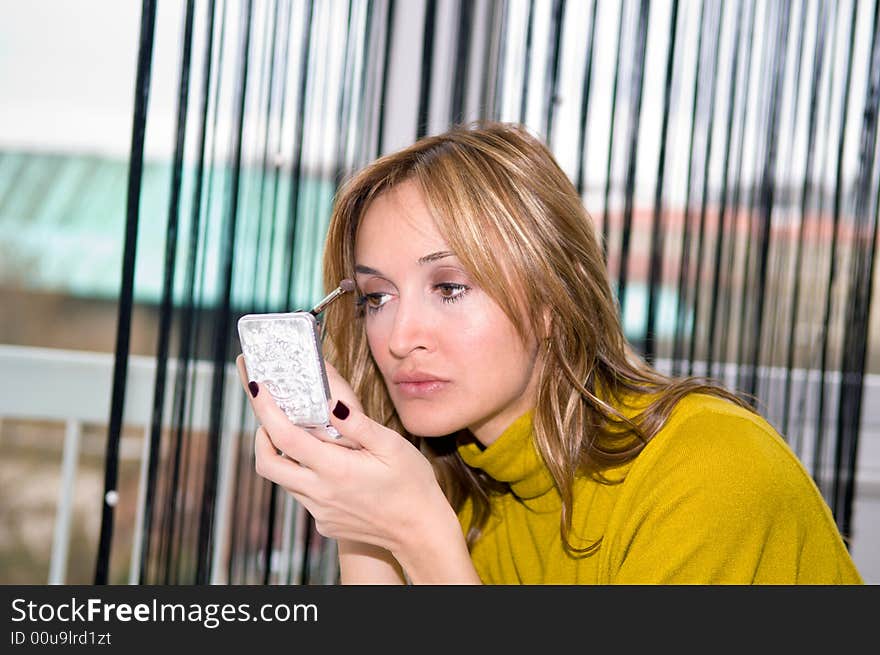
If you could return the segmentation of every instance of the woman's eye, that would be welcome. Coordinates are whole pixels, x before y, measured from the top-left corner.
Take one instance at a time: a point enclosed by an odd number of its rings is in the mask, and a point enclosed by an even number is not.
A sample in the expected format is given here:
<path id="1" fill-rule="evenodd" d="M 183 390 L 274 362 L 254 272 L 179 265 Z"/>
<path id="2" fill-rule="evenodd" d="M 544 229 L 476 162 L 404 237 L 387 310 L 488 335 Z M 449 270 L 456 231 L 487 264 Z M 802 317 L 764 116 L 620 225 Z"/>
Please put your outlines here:
<path id="1" fill-rule="evenodd" d="M 469 287 L 463 284 L 451 283 L 441 283 L 434 286 L 438 289 L 442 302 L 455 302 L 460 299 L 463 295 L 469 291 Z"/>
<path id="2" fill-rule="evenodd" d="M 373 313 L 378 312 L 390 297 L 390 294 L 378 292 L 363 294 L 358 301 L 358 305 L 366 308 L 368 312 Z"/>
<path id="3" fill-rule="evenodd" d="M 433 286 L 438 293 L 442 302 L 447 303 L 456 302 L 471 289 L 467 285 L 456 283 L 440 283 Z M 380 311 L 383 307 L 391 298 L 391 294 L 380 292 L 364 293 L 357 301 L 357 305 L 366 309 L 367 313 L 374 314 Z"/>

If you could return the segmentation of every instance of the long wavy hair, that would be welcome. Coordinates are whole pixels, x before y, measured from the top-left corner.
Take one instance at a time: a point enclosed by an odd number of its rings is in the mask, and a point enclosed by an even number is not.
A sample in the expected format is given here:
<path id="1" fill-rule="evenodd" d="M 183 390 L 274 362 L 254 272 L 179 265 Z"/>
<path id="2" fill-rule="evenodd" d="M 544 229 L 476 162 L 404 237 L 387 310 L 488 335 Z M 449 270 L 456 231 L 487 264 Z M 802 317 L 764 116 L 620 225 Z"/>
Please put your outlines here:
<path id="1" fill-rule="evenodd" d="M 677 402 L 687 394 L 698 392 L 714 395 L 751 409 L 746 401 L 706 378 L 669 378 L 640 360 L 626 341 L 595 228 L 574 186 L 544 144 L 519 125 L 481 122 L 457 127 L 380 158 L 355 174 L 338 192 L 330 221 L 322 265 L 327 292 L 345 277 L 354 278 L 355 241 L 360 222 L 372 200 L 402 182 L 414 181 L 420 188 L 439 231 L 473 279 L 505 312 L 523 339 L 537 334 L 541 344 L 536 364 L 538 378 L 533 420 L 534 439 L 562 501 L 560 529 L 564 546 L 572 555 L 587 555 L 598 547 L 599 541 L 578 549 L 570 541 L 574 478 L 582 474 L 610 484 L 602 472 L 633 460 L 665 423 Z M 509 488 L 463 462 L 455 446 L 465 433 L 422 439 L 405 431 L 367 344 L 362 312 L 352 303 L 336 303 L 328 308 L 325 318 L 325 356 L 351 384 L 369 416 L 412 440 L 430 459 L 446 496 L 457 512 L 469 498 L 474 506 L 466 542 L 472 547 L 490 515 L 490 497 Z M 622 406 L 631 398 L 649 399 L 638 412 L 623 415 Z"/>

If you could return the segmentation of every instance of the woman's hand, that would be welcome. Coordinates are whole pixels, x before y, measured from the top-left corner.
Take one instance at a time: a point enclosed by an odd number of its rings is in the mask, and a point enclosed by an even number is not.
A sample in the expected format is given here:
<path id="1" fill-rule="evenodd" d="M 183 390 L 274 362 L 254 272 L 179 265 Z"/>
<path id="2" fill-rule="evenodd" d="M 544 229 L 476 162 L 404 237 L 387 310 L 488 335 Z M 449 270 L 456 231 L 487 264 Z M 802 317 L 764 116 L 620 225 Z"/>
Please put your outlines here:
<path id="1" fill-rule="evenodd" d="M 400 435 L 368 418 L 350 387 L 332 366 L 327 365 L 327 373 L 334 402 L 340 402 L 330 421 L 340 433 L 360 447 L 355 450 L 324 441 L 293 424 L 273 400 L 267 390 L 257 387 L 256 397 L 250 393 L 252 407 L 260 424 L 255 441 L 256 469 L 258 474 L 278 484 L 292 494 L 314 517 L 317 530 L 326 537 L 363 542 L 405 555 L 408 549 L 422 543 L 421 533 L 436 531 L 436 524 L 447 525 L 452 511 L 439 487 L 429 462 L 413 445 Z M 237 362 L 243 386 L 249 387 L 243 359 L 240 355 Z"/>
<path id="2" fill-rule="evenodd" d="M 355 409 L 359 412 L 363 413 L 363 408 L 361 403 L 348 383 L 329 362 L 324 362 L 331 394 L 331 407 L 333 407 L 337 401 L 342 401 L 345 405 L 351 409 Z"/>

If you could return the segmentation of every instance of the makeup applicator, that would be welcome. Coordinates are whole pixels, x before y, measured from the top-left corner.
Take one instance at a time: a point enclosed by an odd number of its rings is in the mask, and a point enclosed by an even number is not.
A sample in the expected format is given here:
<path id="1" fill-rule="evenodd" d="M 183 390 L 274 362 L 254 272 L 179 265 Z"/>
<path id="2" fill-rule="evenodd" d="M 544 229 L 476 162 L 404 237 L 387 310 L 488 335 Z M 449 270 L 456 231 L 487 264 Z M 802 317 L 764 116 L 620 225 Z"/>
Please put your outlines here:
<path id="1" fill-rule="evenodd" d="M 317 317 L 328 305 L 344 294 L 355 290 L 355 284 L 353 280 L 349 278 L 344 278 L 336 288 L 321 300 L 308 312 Z"/>

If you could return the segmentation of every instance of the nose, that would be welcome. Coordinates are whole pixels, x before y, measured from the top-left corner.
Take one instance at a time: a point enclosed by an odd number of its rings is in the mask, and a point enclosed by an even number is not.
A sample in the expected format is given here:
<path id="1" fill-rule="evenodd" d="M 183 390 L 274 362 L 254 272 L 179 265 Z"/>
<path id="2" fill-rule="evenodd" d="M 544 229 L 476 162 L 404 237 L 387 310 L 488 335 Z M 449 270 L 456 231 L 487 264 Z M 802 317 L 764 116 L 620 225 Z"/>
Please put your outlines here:
<path id="1" fill-rule="evenodd" d="M 405 300 L 401 297 L 397 303 L 388 344 L 390 352 L 396 357 L 401 358 L 405 357 L 412 352 L 419 349 L 432 350 L 434 345 L 433 322 L 429 309 L 417 300 Z"/>

